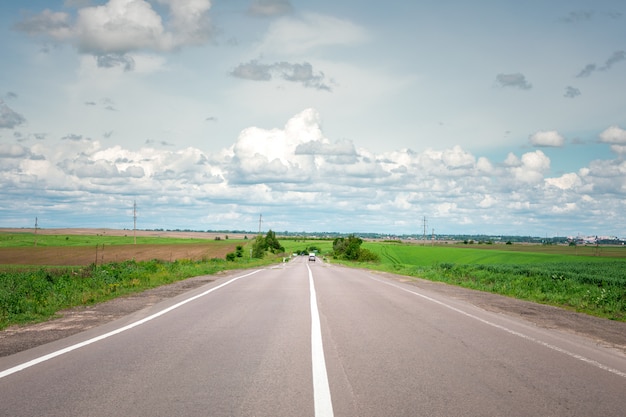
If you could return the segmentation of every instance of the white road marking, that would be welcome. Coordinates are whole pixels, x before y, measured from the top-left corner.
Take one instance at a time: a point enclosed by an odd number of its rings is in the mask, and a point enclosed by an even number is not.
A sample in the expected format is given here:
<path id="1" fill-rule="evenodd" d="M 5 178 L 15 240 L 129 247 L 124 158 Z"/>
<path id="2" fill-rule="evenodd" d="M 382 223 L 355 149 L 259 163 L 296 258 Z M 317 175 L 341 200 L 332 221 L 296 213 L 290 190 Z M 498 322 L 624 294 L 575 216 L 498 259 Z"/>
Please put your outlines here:
<path id="1" fill-rule="evenodd" d="M 314 394 L 314 408 L 316 417 L 332 417 L 334 416 L 325 360 L 318 306 L 312 271 L 307 262 L 307 266 L 309 277 L 311 316 L 311 338 L 312 360 L 312 371 Z"/>
<path id="2" fill-rule="evenodd" d="M 420 293 L 400 286 L 393 283 L 388 282 L 372 277 L 369 278 L 373 280 L 397 288 L 401 290 L 420 297 L 444 307 L 493 327 L 504 331 L 508 333 L 519 337 L 576 359 L 608 372 L 612 373 L 621 377 L 626 378 L 626 373 L 602 364 L 596 361 L 577 354 L 543 341 L 539 340 L 520 332 L 510 329 L 506 327 L 481 318 L 472 314 Z"/>
<path id="3" fill-rule="evenodd" d="M 262 270 L 256 270 L 247 274 L 236 277 L 231 280 L 210 289 L 202 293 L 189 298 L 145 318 L 107 333 L 65 348 L 48 354 L 0 372 L 0 379 L 38 364 L 72 351 L 94 343 L 103 340 L 112 336 L 126 331 L 150 321 L 180 307 L 185 304 L 204 296 L 236 281 L 239 279 L 252 275 Z"/>

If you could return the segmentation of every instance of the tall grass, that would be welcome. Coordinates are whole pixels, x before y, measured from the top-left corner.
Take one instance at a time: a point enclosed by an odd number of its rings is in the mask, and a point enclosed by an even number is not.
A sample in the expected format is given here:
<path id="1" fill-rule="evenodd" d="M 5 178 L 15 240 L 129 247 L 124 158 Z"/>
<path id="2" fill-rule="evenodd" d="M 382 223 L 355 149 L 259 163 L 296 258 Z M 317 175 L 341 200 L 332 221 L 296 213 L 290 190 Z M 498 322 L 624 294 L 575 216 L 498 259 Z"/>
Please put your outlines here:
<path id="1" fill-rule="evenodd" d="M 220 258 L 201 261 L 179 260 L 170 263 L 158 260 L 138 262 L 132 260 L 95 266 L 63 268 L 44 268 L 29 271 L 23 269 L 9 270 L 0 272 L 0 330 L 10 325 L 41 321 L 51 317 L 60 310 L 74 306 L 97 303 L 127 294 L 134 293 L 194 276 L 214 274 L 219 271 L 259 266 L 274 262 L 272 259 L 258 260 L 242 260 L 230 262 Z"/>

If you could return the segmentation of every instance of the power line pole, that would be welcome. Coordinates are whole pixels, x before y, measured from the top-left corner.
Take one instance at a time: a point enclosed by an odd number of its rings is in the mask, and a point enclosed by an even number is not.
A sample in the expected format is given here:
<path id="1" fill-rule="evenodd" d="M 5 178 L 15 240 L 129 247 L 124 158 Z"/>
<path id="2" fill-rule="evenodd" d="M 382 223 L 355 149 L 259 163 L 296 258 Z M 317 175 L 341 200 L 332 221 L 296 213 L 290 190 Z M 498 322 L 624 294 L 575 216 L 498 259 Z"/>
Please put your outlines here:
<path id="1" fill-rule="evenodd" d="M 34 246 L 37 247 L 37 237 L 38 223 L 38 219 L 36 216 L 35 223 L 35 233 Z"/>
<path id="2" fill-rule="evenodd" d="M 423 218 L 423 238 L 424 246 L 426 241 L 427 225 L 427 221 L 425 215 Z"/>
<path id="3" fill-rule="evenodd" d="M 259 221 L 259 230 L 258 234 L 260 235 L 261 234 L 262 222 L 262 214 L 260 214 Z"/>

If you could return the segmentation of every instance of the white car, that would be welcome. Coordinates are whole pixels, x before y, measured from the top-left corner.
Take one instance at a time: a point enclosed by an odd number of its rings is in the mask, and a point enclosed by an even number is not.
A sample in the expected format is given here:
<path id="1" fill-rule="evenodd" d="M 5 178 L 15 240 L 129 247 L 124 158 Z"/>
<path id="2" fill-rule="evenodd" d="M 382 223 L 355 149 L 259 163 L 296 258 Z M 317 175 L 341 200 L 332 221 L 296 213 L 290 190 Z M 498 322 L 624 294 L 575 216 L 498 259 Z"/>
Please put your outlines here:
<path id="1" fill-rule="evenodd" d="M 316 257 L 315 253 L 309 253 L 309 261 L 316 261 Z"/>

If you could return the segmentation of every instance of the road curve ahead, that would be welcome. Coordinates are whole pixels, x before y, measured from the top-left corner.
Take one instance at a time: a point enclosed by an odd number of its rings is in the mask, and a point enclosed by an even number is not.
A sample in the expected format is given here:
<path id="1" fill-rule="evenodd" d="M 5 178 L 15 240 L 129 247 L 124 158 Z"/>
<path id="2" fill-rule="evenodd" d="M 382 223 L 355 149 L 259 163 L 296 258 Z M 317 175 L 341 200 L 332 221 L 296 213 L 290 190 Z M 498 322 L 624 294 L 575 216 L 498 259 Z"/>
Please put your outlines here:
<path id="1" fill-rule="evenodd" d="M 622 352 L 604 347 L 572 334 L 538 328 L 512 317 L 488 312 L 463 301 L 386 279 L 374 273 L 340 267 L 302 257 L 283 265 L 219 279 L 193 291 L 114 322 L 72 337 L 0 359 L 0 416 L 316 416 L 624 416 L 626 408 L 626 357 Z"/>

